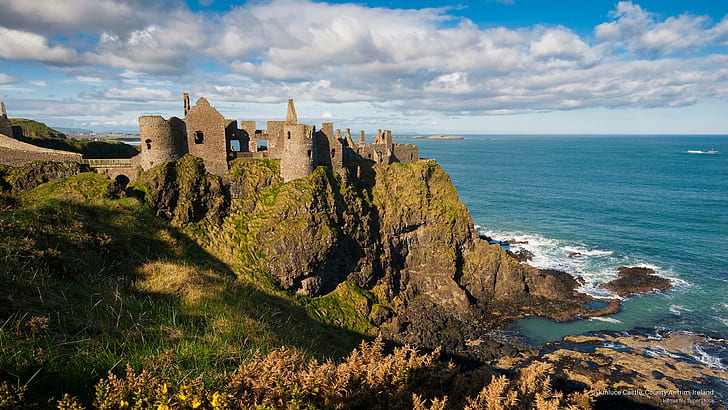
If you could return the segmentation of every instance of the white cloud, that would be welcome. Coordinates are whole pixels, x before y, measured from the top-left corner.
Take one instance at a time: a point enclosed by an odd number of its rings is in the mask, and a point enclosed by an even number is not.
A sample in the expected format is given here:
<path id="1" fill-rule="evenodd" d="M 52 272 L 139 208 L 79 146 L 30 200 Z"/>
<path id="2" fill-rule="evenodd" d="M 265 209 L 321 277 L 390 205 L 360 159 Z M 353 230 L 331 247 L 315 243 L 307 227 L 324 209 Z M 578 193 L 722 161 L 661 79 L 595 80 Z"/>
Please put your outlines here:
<path id="1" fill-rule="evenodd" d="M 22 82 L 21 78 L 15 75 L 8 74 L 2 73 L 0 71 L 0 84 L 16 84 Z"/>
<path id="2" fill-rule="evenodd" d="M 579 61 L 590 64 L 599 59 L 598 53 L 590 47 L 575 34 L 569 30 L 564 28 L 546 30 L 541 37 L 530 43 L 530 51 L 533 56 L 539 58 L 552 58 L 575 61 Z"/>
<path id="3" fill-rule="evenodd" d="M 115 30 L 132 27 L 139 22 L 138 11 L 145 10 L 125 1 L 103 0 L 3 0 L 2 8 L 3 12 L 0 15 L 0 25 L 7 27 L 42 32 L 57 32 L 68 33 L 74 30 L 94 31 L 103 30 Z"/>
<path id="4" fill-rule="evenodd" d="M 67 117 L 65 116 L 74 116 L 115 115 L 120 113 L 119 104 L 97 103 L 87 103 L 65 102 L 60 102 L 62 103 L 50 104 L 40 112 L 41 115 Z"/>
<path id="5" fill-rule="evenodd" d="M 76 80 L 81 82 L 88 83 L 99 83 L 103 81 L 104 80 L 98 77 L 81 75 L 75 77 Z"/>
<path id="6" fill-rule="evenodd" d="M 37 61 L 77 66 L 62 72 L 79 82 L 79 93 L 96 100 L 159 101 L 175 100 L 185 90 L 220 101 L 280 103 L 291 97 L 301 100 L 342 103 L 351 102 L 413 116 L 435 111 L 463 115 L 497 114 L 599 107 L 648 107 L 686 105 L 708 98 L 728 98 L 728 66 L 724 54 L 706 57 L 707 47 L 719 44 L 728 45 L 728 16 L 713 26 L 706 17 L 689 15 L 661 17 L 629 1 L 618 2 L 608 21 L 594 28 L 594 36 L 581 36 L 568 27 L 539 25 L 514 29 L 504 27 L 482 28 L 466 18 L 453 17 L 448 9 L 409 10 L 296 0 L 255 1 L 221 12 L 192 12 L 184 3 L 173 1 L 149 2 L 149 8 L 139 7 L 143 0 L 37 0 L 40 8 L 59 5 L 58 15 L 35 17 L 21 0 L 8 0 L 10 13 L 0 17 L 0 56 L 9 60 Z M 78 14 L 96 20 L 83 22 L 66 11 L 86 7 Z M 98 89 L 101 81 L 115 81 L 111 89 Z"/>
<path id="7" fill-rule="evenodd" d="M 711 31 L 712 39 L 721 45 L 728 46 L 728 15 L 722 19 L 719 24 L 716 25 Z"/>
<path id="8" fill-rule="evenodd" d="M 70 64 L 79 62 L 79 57 L 74 50 L 60 46 L 51 46 L 46 38 L 40 35 L 28 32 L 9 29 L 0 26 L 0 53 L 0 57 L 13 60 L 20 60 L 39 61 L 54 64 Z"/>
<path id="9" fill-rule="evenodd" d="M 609 16 L 617 20 L 601 24 L 595 28 L 595 33 L 598 38 L 615 46 L 624 46 L 635 53 L 646 56 L 665 55 L 672 54 L 708 45 L 711 37 L 706 29 L 709 20 L 703 16 L 694 16 L 686 14 L 676 17 L 670 17 L 663 21 L 658 21 L 658 16 L 645 10 L 629 1 L 622 1 L 617 4 L 616 10 L 611 12 Z"/>
<path id="10" fill-rule="evenodd" d="M 29 83 L 38 87 L 46 87 L 47 85 L 48 84 L 44 81 L 41 80 L 37 81 L 29 81 Z"/>
<path id="11" fill-rule="evenodd" d="M 112 88 L 107 90 L 100 95 L 104 98 L 123 100 L 131 100 L 140 101 L 159 100 L 166 101 L 173 100 L 177 98 L 171 91 L 167 90 L 146 88 L 147 87 L 139 87 L 137 88 L 129 88 L 125 89 L 119 88 Z"/>

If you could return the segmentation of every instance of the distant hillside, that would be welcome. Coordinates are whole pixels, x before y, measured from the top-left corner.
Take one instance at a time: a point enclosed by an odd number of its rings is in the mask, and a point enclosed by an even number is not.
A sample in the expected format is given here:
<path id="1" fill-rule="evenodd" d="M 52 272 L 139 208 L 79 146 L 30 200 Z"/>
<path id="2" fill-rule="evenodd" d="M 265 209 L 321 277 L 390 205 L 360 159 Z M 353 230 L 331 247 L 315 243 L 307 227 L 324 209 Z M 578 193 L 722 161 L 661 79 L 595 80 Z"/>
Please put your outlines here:
<path id="1" fill-rule="evenodd" d="M 45 124 L 37 121 L 21 118 L 11 118 L 10 120 L 13 128 L 13 136 L 17 138 L 20 136 L 40 138 L 66 139 L 66 135 L 63 133 L 49 127 Z"/>
<path id="2" fill-rule="evenodd" d="M 139 153 L 138 148 L 130 145 L 118 142 L 80 140 L 67 139 L 66 135 L 39 122 L 27 119 L 15 118 L 10 120 L 13 127 L 13 137 L 21 141 L 41 147 L 65 151 L 75 152 L 82 154 L 84 158 L 131 158 Z"/>
<path id="3" fill-rule="evenodd" d="M 95 132 L 94 131 L 86 129 L 80 128 L 78 128 L 56 127 L 56 129 L 64 133 L 69 134 L 92 134 Z"/>

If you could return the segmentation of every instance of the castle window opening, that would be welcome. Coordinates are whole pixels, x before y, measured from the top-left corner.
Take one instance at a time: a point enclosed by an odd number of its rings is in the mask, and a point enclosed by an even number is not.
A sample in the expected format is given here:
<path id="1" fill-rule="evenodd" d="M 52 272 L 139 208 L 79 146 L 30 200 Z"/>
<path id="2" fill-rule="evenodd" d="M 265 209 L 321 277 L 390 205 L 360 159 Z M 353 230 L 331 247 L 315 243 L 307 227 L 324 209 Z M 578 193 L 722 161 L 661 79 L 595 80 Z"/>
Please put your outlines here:
<path id="1" fill-rule="evenodd" d="M 312 154 L 312 152 L 313 151 L 309 150 L 307 152 L 308 157 L 311 158 Z"/>
<path id="2" fill-rule="evenodd" d="M 290 139 L 291 139 L 291 133 L 289 130 L 287 133 L 287 138 Z"/>
<path id="3" fill-rule="evenodd" d="M 266 139 L 258 139 L 257 141 L 258 151 L 264 151 L 268 150 L 268 140 Z"/>
<path id="4" fill-rule="evenodd" d="M 331 152 L 331 158 L 335 158 L 335 149 L 332 149 Z"/>
<path id="5" fill-rule="evenodd" d="M 146 149 L 149 150 L 151 149 L 151 141 L 152 143 L 151 139 L 147 139 L 146 141 L 145 139 Z"/>
<path id="6" fill-rule="evenodd" d="M 240 140 L 234 139 L 232 140 L 230 140 L 230 150 L 233 152 L 240 152 L 241 150 L 241 145 Z"/>
<path id="7" fill-rule="evenodd" d="M 196 131 L 194 140 L 195 144 L 204 144 L 204 133 L 201 131 Z"/>

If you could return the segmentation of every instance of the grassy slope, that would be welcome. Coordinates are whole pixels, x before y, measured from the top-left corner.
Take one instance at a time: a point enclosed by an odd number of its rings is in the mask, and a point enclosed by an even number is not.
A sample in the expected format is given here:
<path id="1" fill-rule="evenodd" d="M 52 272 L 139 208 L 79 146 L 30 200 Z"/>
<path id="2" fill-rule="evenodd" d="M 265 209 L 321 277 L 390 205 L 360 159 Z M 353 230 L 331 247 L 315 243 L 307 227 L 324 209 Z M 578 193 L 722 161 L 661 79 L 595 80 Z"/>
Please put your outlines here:
<path id="1" fill-rule="evenodd" d="M 70 140 L 64 134 L 49 127 L 43 123 L 27 119 L 17 118 L 13 118 L 11 121 L 12 126 L 22 128 L 22 136 L 14 136 L 20 140 L 38 146 L 46 148 L 80 153 L 86 158 L 130 158 L 140 153 L 136 147 L 120 142 L 112 141 Z"/>
<path id="2" fill-rule="evenodd" d="M 238 279 L 230 267 L 206 251 L 183 232 L 156 217 L 153 211 L 136 198 L 103 199 L 108 178 L 95 174 L 81 174 L 70 178 L 45 184 L 16 198 L 5 197 L 0 217 L 0 309 L 0 379 L 16 384 L 29 383 L 30 396 L 38 400 L 68 392 L 88 399 L 94 383 L 111 369 L 121 371 L 127 362 L 136 368 L 155 366 L 173 380 L 203 374 L 207 378 L 235 368 L 241 359 L 282 346 L 295 347 L 317 357 L 339 357 L 347 352 L 362 336 L 312 320 L 305 309 L 282 293 L 244 278 Z"/>

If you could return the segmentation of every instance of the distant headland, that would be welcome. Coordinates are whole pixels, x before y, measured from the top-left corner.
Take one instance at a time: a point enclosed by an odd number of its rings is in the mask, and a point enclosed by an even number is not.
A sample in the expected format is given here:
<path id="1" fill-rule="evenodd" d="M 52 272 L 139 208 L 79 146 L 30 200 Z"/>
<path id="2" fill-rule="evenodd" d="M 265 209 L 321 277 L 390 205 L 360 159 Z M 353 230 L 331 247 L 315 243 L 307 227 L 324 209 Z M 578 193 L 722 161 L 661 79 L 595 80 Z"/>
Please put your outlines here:
<path id="1" fill-rule="evenodd" d="M 432 135 L 428 136 L 411 136 L 406 138 L 417 139 L 437 139 L 452 140 L 456 140 L 465 139 L 461 136 L 447 135 Z"/>

